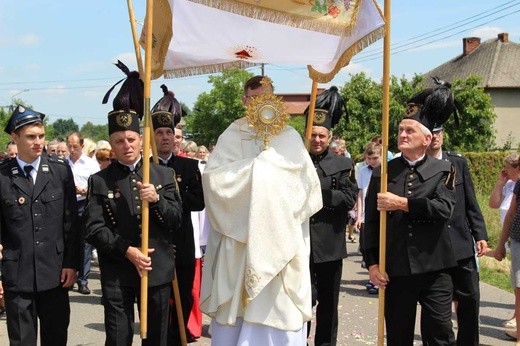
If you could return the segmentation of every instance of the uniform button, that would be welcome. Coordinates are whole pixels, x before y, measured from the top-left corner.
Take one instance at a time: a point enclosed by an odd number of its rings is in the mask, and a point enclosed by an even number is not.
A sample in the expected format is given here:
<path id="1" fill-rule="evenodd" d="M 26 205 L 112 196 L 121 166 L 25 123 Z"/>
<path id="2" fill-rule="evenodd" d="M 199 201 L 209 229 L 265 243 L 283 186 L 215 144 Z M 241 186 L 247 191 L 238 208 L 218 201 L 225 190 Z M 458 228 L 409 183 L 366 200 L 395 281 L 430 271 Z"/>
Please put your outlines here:
<path id="1" fill-rule="evenodd" d="M 34 202 L 34 203 L 38 203 L 38 202 L 37 198 Z"/>
<path id="2" fill-rule="evenodd" d="M 414 235 L 410 232 L 409 234 L 408 232 L 408 236 L 411 237 Z"/>
<path id="3" fill-rule="evenodd" d="M 448 225 L 448 229 L 452 228 L 450 227 L 452 226 Z"/>
<path id="4" fill-rule="evenodd" d="M 140 209 L 142 207 L 138 205 L 138 206 L 135 207 L 138 209 Z"/>
<path id="5" fill-rule="evenodd" d="M 135 187 L 133 187 L 133 191 L 136 191 L 138 189 Z"/>
<path id="6" fill-rule="evenodd" d="M 134 197 L 135 200 L 139 200 L 139 197 L 137 196 Z"/>
<path id="7" fill-rule="evenodd" d="M 410 195 L 412 194 L 412 191 L 408 191 L 407 194 Z"/>
<path id="8" fill-rule="evenodd" d="M 408 225 L 408 228 L 411 229 L 413 228 L 412 225 Z"/>
<path id="9" fill-rule="evenodd" d="M 36 245 L 40 245 L 40 241 L 36 241 L 35 245 L 36 243 Z"/>
<path id="10" fill-rule="evenodd" d="M 41 230 L 41 228 L 40 227 L 36 227 L 35 230 L 35 232 L 37 232 Z"/>
<path id="11" fill-rule="evenodd" d="M 407 185 L 409 186 L 409 187 L 413 185 L 410 181 Z"/>
<path id="12" fill-rule="evenodd" d="M 33 215 L 36 217 L 39 215 L 36 213 Z"/>
<path id="13" fill-rule="evenodd" d="M 137 218 L 138 220 L 141 219 L 141 215 L 137 215 Z"/>
<path id="14" fill-rule="evenodd" d="M 136 183 L 136 180 L 134 179 L 132 179 L 132 183 Z"/>
<path id="15" fill-rule="evenodd" d="M 412 173 L 411 175 L 410 173 L 409 178 L 413 178 L 414 177 Z"/>

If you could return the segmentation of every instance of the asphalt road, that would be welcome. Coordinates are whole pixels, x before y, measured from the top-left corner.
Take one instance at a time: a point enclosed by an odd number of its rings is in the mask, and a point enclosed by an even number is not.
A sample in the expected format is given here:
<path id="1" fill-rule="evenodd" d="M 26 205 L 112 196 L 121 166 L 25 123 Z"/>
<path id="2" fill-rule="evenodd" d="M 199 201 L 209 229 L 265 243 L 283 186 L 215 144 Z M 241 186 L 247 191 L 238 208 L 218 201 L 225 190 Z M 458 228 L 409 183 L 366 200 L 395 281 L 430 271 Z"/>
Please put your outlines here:
<path id="1" fill-rule="evenodd" d="M 367 273 L 360 265 L 361 256 L 357 252 L 357 244 L 348 243 L 349 256 L 344 262 L 339 309 L 339 324 L 338 346 L 355 345 L 377 345 L 377 295 L 369 295 L 364 287 L 367 277 Z M 70 294 L 72 316 L 69 331 L 69 345 L 104 345 L 103 309 L 100 303 L 101 294 L 98 268 L 94 265 L 89 284 L 92 291 L 91 295 L 82 295 L 75 291 Z M 513 345 L 513 341 L 507 338 L 501 325 L 503 321 L 511 317 L 514 306 L 514 295 L 481 282 L 481 345 Z M 209 319 L 204 317 L 203 337 L 189 345 L 206 346 L 211 344 L 208 328 Z M 9 345 L 4 314 L 0 319 L 0 345 Z M 136 332 L 133 345 L 140 345 L 140 339 L 138 333 L 139 327 L 136 322 L 135 328 Z M 418 323 L 416 329 L 416 345 L 421 345 Z M 308 345 L 313 346 L 312 335 Z"/>

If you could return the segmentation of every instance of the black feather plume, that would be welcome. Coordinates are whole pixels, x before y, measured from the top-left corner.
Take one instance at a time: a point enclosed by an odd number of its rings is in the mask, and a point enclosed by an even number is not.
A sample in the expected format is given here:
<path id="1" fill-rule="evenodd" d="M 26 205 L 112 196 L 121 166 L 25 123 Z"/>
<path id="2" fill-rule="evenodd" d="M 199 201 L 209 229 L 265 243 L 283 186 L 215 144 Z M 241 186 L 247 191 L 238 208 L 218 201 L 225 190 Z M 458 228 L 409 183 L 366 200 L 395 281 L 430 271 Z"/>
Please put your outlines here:
<path id="1" fill-rule="evenodd" d="M 315 109 L 324 109 L 328 111 L 332 117 L 331 122 L 331 127 L 333 127 L 339 122 L 344 110 L 347 123 L 349 119 L 348 111 L 346 107 L 346 103 L 343 99 L 336 86 L 333 86 L 328 89 L 324 91 L 316 97 Z M 307 107 L 303 114 L 307 115 L 310 107 Z"/>
<path id="2" fill-rule="evenodd" d="M 119 83 L 123 82 L 119 91 L 113 101 L 113 110 L 123 110 L 127 112 L 131 110 L 135 111 L 141 120 L 143 114 L 144 84 L 140 77 L 139 73 L 136 71 L 130 71 L 127 66 L 118 60 L 118 61 L 115 65 L 124 72 L 127 77 L 119 81 L 107 91 L 103 99 L 103 104 L 107 103 L 112 91 Z"/>
<path id="3" fill-rule="evenodd" d="M 333 86 L 326 90 L 316 97 L 316 109 L 327 109 L 332 116 L 332 122 L 331 126 L 333 127 L 339 122 L 344 110 L 347 123 L 349 121 L 348 110 L 347 112 L 346 104 L 343 99 L 336 86 Z"/>
<path id="4" fill-rule="evenodd" d="M 432 128 L 443 125 L 449 118 L 452 113 L 454 114 L 454 122 L 457 127 L 459 124 L 459 118 L 458 113 L 462 113 L 462 107 L 454 98 L 450 83 L 436 76 L 431 78 L 435 81 L 436 86 L 432 88 L 428 88 L 413 96 L 408 102 L 411 104 L 418 104 L 423 105 L 422 107 L 421 114 L 426 118 L 425 122 L 429 124 Z"/>
<path id="5" fill-rule="evenodd" d="M 179 123 L 183 114 L 182 108 L 180 103 L 175 97 L 174 93 L 168 90 L 166 85 L 162 84 L 161 88 L 163 91 L 164 96 L 156 102 L 152 109 L 152 113 L 162 111 L 168 112 L 172 114 L 174 125 Z"/>

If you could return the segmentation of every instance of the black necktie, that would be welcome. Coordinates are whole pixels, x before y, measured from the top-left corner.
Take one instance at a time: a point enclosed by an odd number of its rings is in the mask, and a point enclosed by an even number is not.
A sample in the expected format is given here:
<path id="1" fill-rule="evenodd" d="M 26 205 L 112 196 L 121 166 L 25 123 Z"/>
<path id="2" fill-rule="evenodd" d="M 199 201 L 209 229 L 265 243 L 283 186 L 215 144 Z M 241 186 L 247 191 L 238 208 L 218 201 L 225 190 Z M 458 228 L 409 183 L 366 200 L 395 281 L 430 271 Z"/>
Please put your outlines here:
<path id="1" fill-rule="evenodd" d="M 24 170 L 26 174 L 27 179 L 30 181 L 31 185 L 34 185 L 34 182 L 32 177 L 31 174 L 30 174 L 33 169 L 33 166 L 31 165 L 25 165 L 24 168 Z"/>

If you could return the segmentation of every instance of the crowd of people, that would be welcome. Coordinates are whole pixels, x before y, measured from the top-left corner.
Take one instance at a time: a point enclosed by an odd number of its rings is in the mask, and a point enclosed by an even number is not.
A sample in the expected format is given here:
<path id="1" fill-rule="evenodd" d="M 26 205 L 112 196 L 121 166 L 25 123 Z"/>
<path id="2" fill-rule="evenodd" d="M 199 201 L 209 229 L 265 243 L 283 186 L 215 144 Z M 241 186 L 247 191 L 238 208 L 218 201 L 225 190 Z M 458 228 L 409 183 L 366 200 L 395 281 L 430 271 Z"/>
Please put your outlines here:
<path id="1" fill-rule="evenodd" d="M 211 333 L 213 345 L 307 345 L 314 305 L 316 318 L 314 346 L 336 345 L 338 332 L 338 303 L 347 241 L 358 242 L 367 274 L 366 290 L 371 295 L 385 288 L 385 312 L 387 345 L 413 345 L 417 303 L 421 305 L 421 338 L 426 345 L 479 345 L 479 257 L 489 252 L 486 230 L 465 157 L 443 149 L 444 123 L 450 116 L 449 97 L 451 90 L 443 84 L 411 99 L 399 125 L 398 141 L 399 155 L 388 154 L 388 190 L 380 193 L 382 148 L 381 137 L 376 135 L 364 148 L 362 163 L 355 164 L 346 148 L 346 141 L 332 134 L 346 107 L 337 88 L 331 87 L 317 97 L 308 149 L 296 131 L 287 125 L 266 144 L 244 116 L 231 124 L 210 149 L 185 138 L 180 123 L 184 111 L 173 93 L 163 84 L 164 95 L 151 109 L 155 158 L 143 158 L 140 118 L 143 114 L 142 80 L 120 63 L 116 64 L 127 76 L 113 100 L 113 110 L 108 113 L 108 139 L 95 142 L 74 131 L 63 139 L 45 140 L 44 114 L 21 106 L 16 107 L 4 131 L 12 136 L 0 167 L 0 242 L 2 249 L 0 297 L 4 298 L 10 345 L 36 345 L 39 331 L 41 345 L 66 345 L 70 312 L 68 291 L 77 286 L 78 293 L 90 295 L 89 278 L 91 259 L 99 262 L 106 345 L 132 345 L 135 304 L 141 309 L 140 280 L 146 271 L 148 278 L 147 322 L 148 334 L 142 345 L 181 345 L 185 335 L 189 343 L 202 335 L 202 312 L 211 317 Z M 513 287 L 520 302 L 520 207 L 519 159 L 517 154 L 507 157 L 488 204 L 501 211 L 504 228 L 494 256 L 500 261 L 505 255 L 506 241 L 511 238 Z M 272 81 L 262 75 L 246 81 L 242 101 L 247 110 L 253 100 L 273 93 Z M 386 271 L 380 271 L 380 211 L 386 212 Z M 141 223 L 145 206 L 149 209 L 148 250 L 142 250 Z M 517 302 L 514 317 L 506 325 L 516 329 L 520 308 Z M 149 182 L 144 182 L 143 162 L 150 159 Z M 459 331 L 454 335 L 451 314 L 454 307 Z"/>

